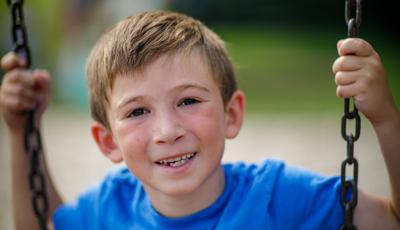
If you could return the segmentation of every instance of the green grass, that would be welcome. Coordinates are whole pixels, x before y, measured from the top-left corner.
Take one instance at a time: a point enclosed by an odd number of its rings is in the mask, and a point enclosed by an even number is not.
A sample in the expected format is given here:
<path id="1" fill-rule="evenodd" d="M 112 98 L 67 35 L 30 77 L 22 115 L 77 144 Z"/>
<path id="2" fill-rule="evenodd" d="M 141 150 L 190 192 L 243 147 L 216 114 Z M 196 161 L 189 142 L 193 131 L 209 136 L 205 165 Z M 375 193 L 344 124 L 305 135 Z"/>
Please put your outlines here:
<path id="1" fill-rule="evenodd" d="M 224 26 L 213 28 L 227 42 L 229 51 L 236 66 L 239 86 L 247 94 L 247 108 L 250 113 L 311 113 L 332 112 L 343 109 L 343 101 L 335 96 L 336 88 L 331 68 L 334 61 L 337 57 L 336 41 L 344 35 L 330 31 L 292 30 L 266 29 L 261 27 L 237 26 Z M 381 42 L 377 49 L 380 53 L 385 64 L 391 86 L 398 104 L 400 100 L 400 76 L 396 63 L 400 60 L 398 52 L 393 52 L 393 47 L 382 38 L 373 38 Z"/>

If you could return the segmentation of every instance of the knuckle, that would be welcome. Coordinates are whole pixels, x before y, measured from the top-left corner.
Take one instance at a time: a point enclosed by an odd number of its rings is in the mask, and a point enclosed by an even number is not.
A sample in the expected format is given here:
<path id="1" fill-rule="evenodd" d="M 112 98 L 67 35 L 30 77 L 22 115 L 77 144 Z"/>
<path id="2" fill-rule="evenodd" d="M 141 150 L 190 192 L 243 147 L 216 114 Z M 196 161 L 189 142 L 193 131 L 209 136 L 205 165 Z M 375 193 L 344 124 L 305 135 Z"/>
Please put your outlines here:
<path id="1" fill-rule="evenodd" d="M 336 59 L 332 66 L 332 70 L 331 68 L 332 72 L 333 73 L 335 74 L 337 72 L 336 69 Z"/>
<path id="2" fill-rule="evenodd" d="M 352 38 L 346 38 L 343 43 L 343 48 L 348 49 L 350 47 L 354 46 L 354 40 L 356 39 Z"/>
<path id="3" fill-rule="evenodd" d="M 336 59 L 333 65 L 332 69 L 334 73 L 336 73 L 340 71 L 343 67 L 342 68 L 343 64 L 343 58 L 345 57 L 340 57 Z"/>
<path id="4" fill-rule="evenodd" d="M 353 46 L 358 50 L 359 50 L 365 47 L 365 43 L 360 39 L 355 39 L 351 40 L 353 41 Z"/>
<path id="5" fill-rule="evenodd" d="M 344 69 L 346 62 L 346 57 L 343 56 L 339 58 L 337 62 L 337 67 L 339 71 Z"/>
<path id="6" fill-rule="evenodd" d="M 7 72 L 4 77 L 5 80 L 12 81 L 16 81 L 20 79 L 21 75 L 21 71 L 19 70 L 12 70 L 8 72 Z"/>
<path id="7" fill-rule="evenodd" d="M 9 70 L 18 66 L 18 57 L 14 52 L 10 52 L 8 53 L 2 57 L 1 62 L 1 68 L 5 71 Z"/>
<path id="8" fill-rule="evenodd" d="M 343 84 L 344 73 L 341 71 L 340 71 L 336 73 L 335 79 L 335 83 L 338 85 Z"/>
<path id="9" fill-rule="evenodd" d="M 373 85 L 375 81 L 375 77 L 373 73 L 369 72 L 368 71 L 365 75 L 364 82 L 365 82 L 365 86 L 369 88 L 369 87 L 373 86 Z"/>
<path id="10" fill-rule="evenodd" d="M 366 41 L 362 39 L 358 39 L 358 46 L 359 50 L 361 50 L 366 53 L 364 55 L 366 56 L 370 56 L 374 54 L 374 50 L 372 46 Z"/>
<path id="11" fill-rule="evenodd" d="M 365 81 L 369 81 L 373 79 L 374 76 L 372 72 L 371 74 L 371 71 L 364 71 L 363 76 L 364 74 L 364 79 Z"/>
<path id="12" fill-rule="evenodd" d="M 372 60 L 371 58 L 369 64 L 372 69 L 377 70 L 381 69 L 382 67 L 380 60 L 380 59 L 373 58 Z"/>
<path id="13" fill-rule="evenodd" d="M 355 47 L 358 50 L 366 47 L 366 45 L 365 41 L 359 38 L 352 38 L 351 40 L 352 44 L 351 45 Z"/>
<path id="14" fill-rule="evenodd" d="M 5 74 L 3 76 L 3 84 L 8 84 L 8 82 L 9 82 L 14 78 L 16 78 L 12 75 L 14 75 L 13 71 L 9 72 L 5 72 Z"/>
<path id="15" fill-rule="evenodd" d="M 339 86 L 338 86 L 336 90 L 336 95 L 339 97 L 343 97 L 343 88 Z"/>
<path id="16" fill-rule="evenodd" d="M 337 76 L 335 78 L 335 83 L 336 85 L 340 85 L 340 82 Z"/>
<path id="17" fill-rule="evenodd" d="M 4 55 L 1 59 L 1 68 L 4 70 L 6 70 L 7 65 L 9 61 L 8 62 L 9 57 L 7 56 L 10 54 L 8 54 Z"/>

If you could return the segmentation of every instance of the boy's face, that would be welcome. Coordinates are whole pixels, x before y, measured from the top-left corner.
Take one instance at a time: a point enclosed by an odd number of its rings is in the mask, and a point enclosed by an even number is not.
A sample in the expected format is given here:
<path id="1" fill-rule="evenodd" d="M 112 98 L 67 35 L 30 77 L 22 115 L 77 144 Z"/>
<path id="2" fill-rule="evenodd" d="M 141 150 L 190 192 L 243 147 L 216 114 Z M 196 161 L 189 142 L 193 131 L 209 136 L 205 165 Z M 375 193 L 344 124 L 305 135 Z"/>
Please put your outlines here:
<path id="1" fill-rule="evenodd" d="M 109 141 L 105 138 L 106 150 L 101 149 L 114 163 L 123 160 L 131 171 L 143 184 L 147 192 L 155 194 L 160 193 L 172 196 L 189 194 L 205 186 L 217 187 L 223 177 L 220 163 L 224 150 L 225 138 L 234 138 L 240 129 L 243 111 L 243 96 L 239 91 L 235 93 L 225 110 L 220 91 L 199 51 L 195 50 L 188 55 L 179 54 L 173 55 L 166 54 L 161 56 L 141 71 L 132 73 L 136 76 L 121 75 L 117 76 L 109 96 L 110 105 L 108 112 L 111 130 Z M 239 112 L 240 117 L 235 115 Z"/>

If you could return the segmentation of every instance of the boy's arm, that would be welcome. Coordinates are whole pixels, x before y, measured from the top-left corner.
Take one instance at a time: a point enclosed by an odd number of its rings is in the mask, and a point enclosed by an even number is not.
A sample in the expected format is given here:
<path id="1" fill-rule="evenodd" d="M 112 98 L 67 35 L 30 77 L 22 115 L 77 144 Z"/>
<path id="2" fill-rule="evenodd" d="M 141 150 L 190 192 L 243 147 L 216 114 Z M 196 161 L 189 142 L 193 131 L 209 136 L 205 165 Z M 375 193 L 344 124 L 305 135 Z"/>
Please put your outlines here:
<path id="1" fill-rule="evenodd" d="M 400 229 L 400 123 L 400 115 L 390 91 L 384 69 L 379 57 L 370 44 L 363 40 L 351 38 L 344 40 L 338 42 L 338 49 L 339 57 L 333 65 L 333 69 L 337 86 L 337 96 L 345 98 L 353 97 L 355 105 L 364 114 L 374 127 L 387 168 L 390 180 L 391 190 L 391 198 L 380 198 L 374 195 L 359 191 L 358 207 L 355 209 L 354 220 L 359 229 Z"/>
<path id="2" fill-rule="evenodd" d="M 11 148 L 12 182 L 12 200 L 14 219 L 17 229 L 39 229 L 39 225 L 32 209 L 32 196 L 28 179 L 30 164 L 24 146 L 24 132 L 27 122 L 27 111 L 36 108 L 35 117 L 35 125 L 40 128 L 40 122 L 42 114 L 47 107 L 50 90 L 50 75 L 45 71 L 34 70 L 34 71 L 24 70 L 25 62 L 13 53 L 9 53 L 1 59 L 1 65 L 5 73 L 0 90 L 0 101 L 1 111 L 8 128 Z M 62 202 L 49 176 L 44 159 L 44 155 L 40 155 L 40 164 L 45 177 L 49 202 L 49 216 L 53 211 Z"/>
<path id="3" fill-rule="evenodd" d="M 29 176 L 30 163 L 25 150 L 23 133 L 10 133 L 11 149 L 11 158 L 12 164 L 11 168 L 12 180 L 12 193 L 13 215 L 16 229 L 39 229 L 38 221 L 32 208 L 32 194 L 29 185 Z M 41 170 L 45 177 L 45 181 L 46 185 L 48 202 L 49 207 L 48 212 L 48 220 L 50 221 L 51 215 L 54 211 L 62 202 L 62 201 L 52 181 L 46 166 L 45 158 L 42 153 L 40 156 L 40 162 Z"/>
<path id="4" fill-rule="evenodd" d="M 359 192 L 359 201 L 355 213 L 355 221 L 359 229 L 400 229 L 400 152 L 400 116 L 397 112 L 397 119 L 395 116 L 391 121 L 374 126 L 387 167 L 390 180 L 391 190 L 391 199 L 386 199 L 362 192 Z"/>

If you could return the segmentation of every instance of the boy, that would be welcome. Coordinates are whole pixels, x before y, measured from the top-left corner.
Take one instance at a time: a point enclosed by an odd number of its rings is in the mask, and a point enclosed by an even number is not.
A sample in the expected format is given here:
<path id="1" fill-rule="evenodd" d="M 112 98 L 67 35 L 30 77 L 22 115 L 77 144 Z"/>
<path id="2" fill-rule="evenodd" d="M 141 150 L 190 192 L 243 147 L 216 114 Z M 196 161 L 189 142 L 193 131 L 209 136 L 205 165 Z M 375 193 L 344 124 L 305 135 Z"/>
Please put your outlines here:
<path id="1" fill-rule="evenodd" d="M 281 162 L 268 160 L 259 165 L 241 163 L 221 165 L 221 160 L 224 149 L 225 138 L 234 138 L 241 128 L 244 111 L 244 93 L 237 89 L 233 69 L 223 42 L 212 32 L 198 21 L 181 14 L 159 11 L 145 13 L 123 20 L 102 36 L 93 49 L 87 63 L 87 74 L 91 110 L 94 121 L 91 129 L 93 137 L 103 154 L 114 163 L 125 162 L 127 167 L 111 172 L 99 185 L 88 190 L 73 203 L 63 204 L 49 178 L 50 209 L 56 229 L 308 229 L 338 229 L 343 221 L 343 211 L 340 205 L 340 180 L 336 177 L 328 178 L 306 171 L 286 166 Z M 388 198 L 379 198 L 359 190 L 359 202 L 355 212 L 354 220 L 359 229 L 399 229 L 400 202 L 400 163 L 400 116 L 389 90 L 383 67 L 377 54 L 368 43 L 360 39 L 347 39 L 338 42 L 339 57 L 333 65 L 337 86 L 337 95 L 341 97 L 354 97 L 357 107 L 371 122 L 378 137 L 390 176 L 392 196 Z M 36 125 L 40 126 L 40 118 L 47 105 L 49 90 L 49 76 L 47 72 L 38 70 L 31 72 L 23 70 L 24 62 L 12 53 L 3 58 L 2 67 L 6 72 L 1 90 L 0 99 L 5 120 L 9 128 L 12 145 L 13 179 L 15 218 L 18 227 L 32 229 L 36 224 L 30 209 L 30 197 L 26 175 L 26 165 L 22 137 L 26 118 L 25 111 L 37 106 Z"/>

